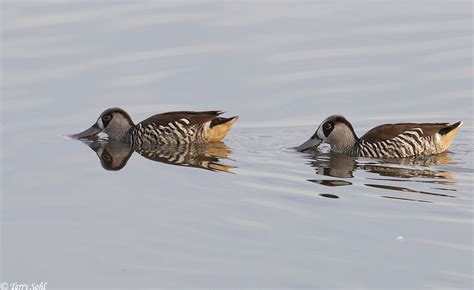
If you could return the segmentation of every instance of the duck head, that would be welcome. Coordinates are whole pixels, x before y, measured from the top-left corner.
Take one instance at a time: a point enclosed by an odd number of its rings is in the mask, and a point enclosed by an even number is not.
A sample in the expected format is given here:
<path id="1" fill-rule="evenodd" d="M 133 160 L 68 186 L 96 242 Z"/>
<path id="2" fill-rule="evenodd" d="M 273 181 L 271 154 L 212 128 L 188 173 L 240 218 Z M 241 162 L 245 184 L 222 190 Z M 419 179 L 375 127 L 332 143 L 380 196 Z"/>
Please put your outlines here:
<path id="1" fill-rule="evenodd" d="M 317 147 L 322 143 L 327 143 L 331 145 L 331 150 L 336 152 L 343 153 L 349 150 L 354 146 L 357 141 L 357 137 L 351 124 L 347 120 L 344 116 L 338 115 L 332 115 L 327 118 L 321 123 L 312 137 L 308 140 L 296 148 L 299 151 L 304 151 L 308 149 Z"/>
<path id="2" fill-rule="evenodd" d="M 72 138 L 79 139 L 90 138 L 99 133 L 106 133 L 110 139 L 119 140 L 124 140 L 126 134 L 134 125 L 134 124 L 127 112 L 120 108 L 109 108 L 102 113 L 94 124 L 88 129 L 84 131 L 77 134 L 71 135 Z"/>

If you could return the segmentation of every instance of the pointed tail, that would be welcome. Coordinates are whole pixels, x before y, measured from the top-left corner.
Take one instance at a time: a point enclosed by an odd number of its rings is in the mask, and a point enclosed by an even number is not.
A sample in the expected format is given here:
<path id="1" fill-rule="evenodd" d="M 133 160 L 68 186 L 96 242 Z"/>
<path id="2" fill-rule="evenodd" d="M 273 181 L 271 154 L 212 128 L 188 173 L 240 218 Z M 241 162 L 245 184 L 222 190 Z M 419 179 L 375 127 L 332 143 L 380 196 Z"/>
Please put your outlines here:
<path id="1" fill-rule="evenodd" d="M 227 118 L 219 117 L 215 118 L 210 122 L 209 127 L 206 131 L 206 136 L 209 142 L 216 142 L 221 141 L 225 137 L 232 126 L 237 120 L 239 116 L 233 116 L 235 117 Z"/>
<path id="2" fill-rule="evenodd" d="M 461 121 L 456 123 L 455 123 L 444 128 L 439 131 L 440 136 L 441 134 L 441 138 L 440 142 L 442 146 L 446 149 L 450 146 L 455 135 L 463 123 Z"/>

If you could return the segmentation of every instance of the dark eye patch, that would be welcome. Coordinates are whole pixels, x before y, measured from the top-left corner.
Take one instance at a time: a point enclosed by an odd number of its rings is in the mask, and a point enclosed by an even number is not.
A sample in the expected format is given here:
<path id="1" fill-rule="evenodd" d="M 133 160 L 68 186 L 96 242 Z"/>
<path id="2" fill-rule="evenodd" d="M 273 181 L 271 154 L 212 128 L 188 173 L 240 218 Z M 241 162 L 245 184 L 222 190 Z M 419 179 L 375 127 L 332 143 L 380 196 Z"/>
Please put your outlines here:
<path id="1" fill-rule="evenodd" d="M 326 137 L 330 136 L 329 135 L 332 131 L 334 127 L 332 123 L 331 122 L 327 122 L 323 124 L 323 132 Z"/>
<path id="2" fill-rule="evenodd" d="M 111 121 L 112 117 L 112 115 L 110 114 L 105 114 L 107 115 L 102 116 L 102 120 L 104 127 L 107 127 L 108 123 Z"/>

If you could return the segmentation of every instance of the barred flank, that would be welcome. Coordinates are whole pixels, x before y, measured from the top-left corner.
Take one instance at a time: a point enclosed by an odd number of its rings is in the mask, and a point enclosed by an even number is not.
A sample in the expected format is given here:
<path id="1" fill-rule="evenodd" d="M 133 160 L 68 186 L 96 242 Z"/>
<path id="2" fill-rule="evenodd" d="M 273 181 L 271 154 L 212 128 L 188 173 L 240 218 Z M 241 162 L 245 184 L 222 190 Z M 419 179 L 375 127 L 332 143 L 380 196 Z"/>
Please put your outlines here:
<path id="1" fill-rule="evenodd" d="M 436 153 L 441 150 L 445 150 L 445 148 L 441 148 L 433 136 L 422 137 L 424 131 L 420 128 L 414 128 L 414 129 L 404 132 L 391 139 L 372 143 L 367 142 L 363 140 L 358 144 L 358 149 L 353 151 L 353 152 L 362 157 L 391 158 L 402 158 L 422 154 L 428 152 L 431 154 Z"/>

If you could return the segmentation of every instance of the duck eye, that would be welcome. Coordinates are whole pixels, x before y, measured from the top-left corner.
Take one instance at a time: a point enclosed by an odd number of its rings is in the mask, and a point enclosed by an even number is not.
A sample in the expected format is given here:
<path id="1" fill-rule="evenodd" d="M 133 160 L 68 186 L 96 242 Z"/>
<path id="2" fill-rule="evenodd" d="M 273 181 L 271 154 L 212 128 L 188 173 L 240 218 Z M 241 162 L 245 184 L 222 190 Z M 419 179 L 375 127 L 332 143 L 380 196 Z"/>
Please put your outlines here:
<path id="1" fill-rule="evenodd" d="M 103 154 L 102 157 L 103 160 L 107 162 L 111 161 L 112 159 L 112 157 L 111 156 L 107 154 Z"/>
<path id="2" fill-rule="evenodd" d="M 324 124 L 323 127 L 324 129 L 328 130 L 332 128 L 332 124 L 328 122 Z"/>
<path id="3" fill-rule="evenodd" d="M 102 117 L 103 122 L 104 121 L 107 122 L 111 120 L 112 118 L 113 117 L 109 114 L 105 115 Z"/>

